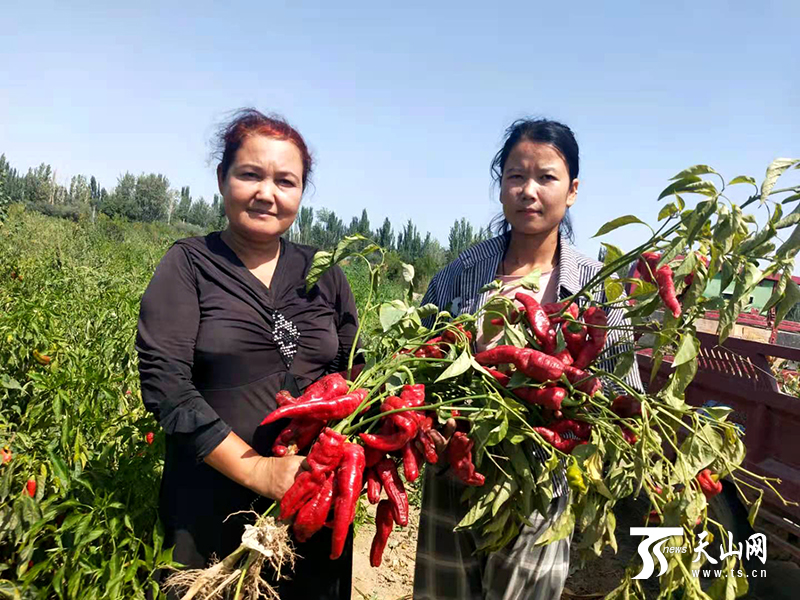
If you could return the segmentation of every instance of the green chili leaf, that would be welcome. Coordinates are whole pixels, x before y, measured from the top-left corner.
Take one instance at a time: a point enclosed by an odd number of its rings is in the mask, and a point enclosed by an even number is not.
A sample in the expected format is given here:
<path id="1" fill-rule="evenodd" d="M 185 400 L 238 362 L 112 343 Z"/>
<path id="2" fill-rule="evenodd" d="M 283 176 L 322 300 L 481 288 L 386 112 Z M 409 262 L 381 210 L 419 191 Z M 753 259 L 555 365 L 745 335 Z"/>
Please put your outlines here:
<path id="1" fill-rule="evenodd" d="M 593 237 L 598 237 L 606 234 L 620 227 L 628 225 L 633 223 L 646 224 L 637 217 L 633 215 L 624 215 L 626 216 L 619 217 L 602 225 L 598 231 Z"/>
<path id="2" fill-rule="evenodd" d="M 700 348 L 700 342 L 692 332 L 688 332 L 681 335 L 680 343 L 672 365 L 675 368 L 692 360 L 699 354 Z"/>
<path id="3" fill-rule="evenodd" d="M 748 521 L 751 527 L 754 527 L 755 520 L 761 505 L 763 496 L 763 490 L 759 491 L 759 495 L 750 507 L 748 515 Z"/>
<path id="4" fill-rule="evenodd" d="M 728 185 L 733 185 L 746 183 L 747 184 L 751 184 L 757 186 L 756 181 L 753 177 L 749 176 L 742 175 L 736 177 L 729 181 Z"/>
<path id="5" fill-rule="evenodd" d="M 672 217 L 674 215 L 680 212 L 678 208 L 675 203 L 669 203 L 660 210 L 658 214 L 657 220 L 660 221 L 666 218 Z"/>
<path id="6" fill-rule="evenodd" d="M 494 518 L 497 514 L 503 506 L 519 488 L 517 481 L 512 477 L 506 477 L 501 473 L 502 480 L 500 488 L 497 493 L 492 504 L 492 509 L 491 513 Z"/>
<path id="7" fill-rule="evenodd" d="M 763 308 L 761 312 L 766 313 L 780 302 L 783 297 L 788 282 L 791 278 L 789 271 L 785 270 L 776 284 L 770 298 Z"/>
<path id="8" fill-rule="evenodd" d="M 715 186 L 711 182 L 702 180 L 696 176 L 688 176 L 680 180 L 676 181 L 665 188 L 661 193 L 657 199 L 660 200 L 667 196 L 678 193 L 697 193 L 712 197 L 716 196 L 718 192 Z"/>
<path id="9" fill-rule="evenodd" d="M 782 173 L 796 164 L 800 163 L 800 160 L 796 159 L 778 158 L 771 163 L 767 169 L 764 181 L 762 182 L 760 199 L 762 204 L 767 200 L 773 189 L 775 184 Z"/>
<path id="10" fill-rule="evenodd" d="M 379 309 L 379 319 L 384 332 L 389 331 L 394 325 L 402 320 L 406 315 L 409 307 L 402 300 L 391 300 L 393 301 L 381 305 Z"/>
<path id="11" fill-rule="evenodd" d="M 785 294 L 783 298 L 778 302 L 776 310 L 775 327 L 779 325 L 791 309 L 793 307 L 800 301 L 800 287 L 795 283 L 793 279 L 789 278 L 787 282 Z"/>
<path id="12" fill-rule="evenodd" d="M 623 379 L 628 375 L 635 360 L 634 353 L 631 351 L 618 354 L 615 358 L 616 362 L 613 373 L 615 377 Z"/>
<path id="13" fill-rule="evenodd" d="M 481 287 L 478 292 L 482 294 L 487 292 L 500 290 L 502 288 L 502 284 L 500 280 L 493 280 L 493 281 Z"/>
<path id="14" fill-rule="evenodd" d="M 310 267 L 306 277 L 306 292 L 310 291 L 323 275 L 328 270 L 333 266 L 333 253 L 325 251 L 317 251 L 314 256 Z"/>
<path id="15" fill-rule="evenodd" d="M 437 383 L 444 380 L 459 376 L 468 370 L 472 367 L 472 359 L 470 353 L 466 350 L 461 353 L 458 358 L 449 365 L 445 371 L 441 373 L 435 382 Z"/>
<path id="16" fill-rule="evenodd" d="M 672 180 L 679 180 L 684 179 L 690 176 L 694 176 L 708 174 L 718 174 L 715 170 L 710 167 L 706 165 L 699 164 L 688 168 L 682 171 L 675 176 L 669 179 Z"/>
<path id="17" fill-rule="evenodd" d="M 539 284 L 541 273 L 540 269 L 536 268 L 527 275 L 520 280 L 519 284 L 523 287 L 535 291 L 539 291 Z"/>

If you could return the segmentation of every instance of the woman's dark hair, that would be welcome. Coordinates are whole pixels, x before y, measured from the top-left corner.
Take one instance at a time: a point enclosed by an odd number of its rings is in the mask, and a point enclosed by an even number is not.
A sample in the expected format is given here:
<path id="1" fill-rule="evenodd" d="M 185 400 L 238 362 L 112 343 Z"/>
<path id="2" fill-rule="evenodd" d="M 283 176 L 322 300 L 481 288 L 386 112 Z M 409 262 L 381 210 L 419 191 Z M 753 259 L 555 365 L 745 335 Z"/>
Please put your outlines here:
<path id="1" fill-rule="evenodd" d="M 253 108 L 243 108 L 236 111 L 228 122 L 222 125 L 218 131 L 216 138 L 216 151 L 214 155 L 219 161 L 219 168 L 224 180 L 238 150 L 245 139 L 251 135 L 262 135 L 275 139 L 290 141 L 297 147 L 301 155 L 303 166 L 302 183 L 305 190 L 313 168 L 313 159 L 303 138 L 286 120 L 277 114 L 265 115 Z"/>
<path id="2" fill-rule="evenodd" d="M 521 141 L 527 141 L 550 144 L 560 152 L 566 162 L 571 183 L 577 178 L 579 173 L 579 148 L 573 132 L 568 126 L 556 121 L 545 119 L 519 119 L 511 124 L 506 130 L 503 146 L 493 158 L 490 171 L 495 184 L 500 185 L 505 164 L 513 148 Z M 565 236 L 574 243 L 574 234 L 568 208 L 560 225 L 560 233 Z M 501 213 L 491 221 L 490 228 L 500 234 L 510 231 L 510 225 Z"/>

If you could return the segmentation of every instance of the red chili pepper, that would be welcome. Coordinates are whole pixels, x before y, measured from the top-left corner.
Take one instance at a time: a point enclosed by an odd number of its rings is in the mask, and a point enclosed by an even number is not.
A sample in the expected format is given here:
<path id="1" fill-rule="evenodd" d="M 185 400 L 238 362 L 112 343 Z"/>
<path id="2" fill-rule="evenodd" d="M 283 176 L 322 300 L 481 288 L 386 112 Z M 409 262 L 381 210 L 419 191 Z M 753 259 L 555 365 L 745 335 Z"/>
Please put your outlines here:
<path id="1" fill-rule="evenodd" d="M 326 474 L 333 471 L 339 464 L 343 455 L 346 437 L 341 434 L 331 429 L 326 427 L 320 435 L 317 441 L 312 447 L 306 459 L 306 461 L 312 470 L 322 472 Z"/>
<path id="2" fill-rule="evenodd" d="M 523 374 L 539 382 L 545 382 L 558 380 L 564 372 L 565 365 L 557 359 L 542 352 L 529 348 L 519 349 L 517 360 L 513 363 Z"/>
<path id="3" fill-rule="evenodd" d="M 51 361 L 51 356 L 41 354 L 38 350 L 34 349 L 32 353 L 36 361 L 40 364 L 44 366 L 49 365 Z"/>
<path id="4" fill-rule="evenodd" d="M 633 418 L 642 414 L 641 403 L 632 396 L 624 395 L 616 397 L 613 401 L 611 407 L 611 411 L 623 418 Z"/>
<path id="5" fill-rule="evenodd" d="M 427 462 L 433 464 L 437 463 L 439 459 L 435 443 L 429 434 L 429 433 L 433 427 L 433 418 L 429 416 L 425 415 L 418 421 L 418 430 L 417 439 L 422 443 L 424 457 Z"/>
<path id="6" fill-rule="evenodd" d="M 272 446 L 272 454 L 279 457 L 290 455 L 294 455 L 303 450 L 316 438 L 325 425 L 325 421 L 314 419 L 296 418 L 291 420 L 288 426 L 281 431 Z"/>
<path id="7" fill-rule="evenodd" d="M 592 306 L 585 311 L 583 317 L 588 329 L 588 340 L 583 346 L 579 354 L 575 359 L 574 366 L 578 368 L 585 368 L 595 361 L 604 348 L 607 337 L 607 316 L 604 310 L 598 307 Z"/>
<path id="8" fill-rule="evenodd" d="M 561 316 L 557 316 L 564 308 L 567 303 L 566 301 L 562 302 L 542 304 L 542 308 L 553 325 L 567 321 L 564 316 L 568 314 L 571 315 L 573 319 L 577 320 L 579 315 L 579 309 L 577 304 L 571 302 L 564 312 Z"/>
<path id="9" fill-rule="evenodd" d="M 293 525 L 293 529 L 295 536 L 299 542 L 305 542 L 315 533 L 323 527 L 332 503 L 334 492 L 334 474 L 329 474 L 322 485 L 318 490 L 315 496 L 300 508 L 298 512 Z"/>
<path id="10" fill-rule="evenodd" d="M 342 419 L 352 414 L 360 405 L 368 394 L 368 389 L 360 388 L 349 394 L 331 399 L 305 402 L 283 406 L 272 412 L 262 421 L 262 425 L 271 423 L 283 418 L 290 418 L 303 417 L 321 420 Z"/>
<path id="11" fill-rule="evenodd" d="M 380 500 L 382 485 L 378 476 L 374 469 L 375 468 L 367 468 L 366 472 L 367 490 L 367 495 L 368 499 L 371 504 L 377 504 Z"/>
<path id="12" fill-rule="evenodd" d="M 694 280 L 695 274 L 693 271 L 684 277 L 684 282 L 686 290 L 691 286 Z M 709 259 L 703 256 L 697 255 L 698 257 L 705 265 L 707 268 L 709 265 Z"/>
<path id="13" fill-rule="evenodd" d="M 534 427 L 533 429 L 549 444 L 558 450 L 566 454 L 570 454 L 574 449 L 576 447 L 587 443 L 587 440 L 575 439 L 564 439 L 556 432 L 546 427 Z"/>
<path id="14" fill-rule="evenodd" d="M 472 459 L 472 450 L 474 446 L 474 442 L 464 433 L 459 431 L 454 434 L 450 441 L 447 448 L 449 464 L 460 481 L 467 485 L 474 486 L 482 486 L 485 482 L 485 477 L 477 471 Z"/>
<path id="15" fill-rule="evenodd" d="M 637 270 L 640 277 L 643 281 L 650 283 L 654 283 L 654 277 L 657 270 L 657 266 L 662 254 L 649 252 L 644 252 L 639 259 L 637 266 Z"/>
<path id="16" fill-rule="evenodd" d="M 285 494 L 280 503 L 280 519 L 285 520 L 291 517 L 309 500 L 317 493 L 329 473 L 333 472 L 341 460 L 344 449 L 345 437 L 329 428 L 325 428 L 315 444 L 311 448 L 306 460 L 312 470 L 301 472 L 296 478 L 293 484 Z"/>
<path id="17" fill-rule="evenodd" d="M 653 283 L 653 275 L 658 288 L 659 295 L 667 308 L 670 310 L 675 318 L 679 318 L 681 313 L 681 307 L 676 295 L 674 286 L 673 275 L 671 268 L 667 264 L 657 269 L 657 265 L 661 258 L 661 254 L 646 252 L 639 261 L 638 268 L 641 278 L 645 281 Z"/>
<path id="18" fill-rule="evenodd" d="M 618 424 L 621 430 L 623 437 L 630 445 L 634 445 L 638 440 L 637 436 L 631 429 L 626 426 L 622 424 Z"/>
<path id="19" fill-rule="evenodd" d="M 520 349 L 514 346 L 506 345 L 498 345 L 493 348 L 480 352 L 474 356 L 475 360 L 482 365 L 490 365 L 513 364 L 517 357 Z"/>
<path id="20" fill-rule="evenodd" d="M 442 333 L 442 341 L 446 343 L 454 344 L 458 341 L 459 335 L 453 329 L 449 329 Z M 467 342 L 472 342 L 472 333 L 466 330 L 462 324 L 456 325 L 456 329 L 466 338 Z"/>
<path id="21" fill-rule="evenodd" d="M 561 362 L 566 366 L 568 365 L 572 365 L 574 361 L 572 356 L 568 348 L 564 348 L 564 349 L 557 353 L 553 354 L 553 357 L 557 359 Z"/>
<path id="22" fill-rule="evenodd" d="M 403 469 L 406 481 L 411 482 L 415 481 L 419 475 L 419 466 L 423 459 L 421 454 L 412 441 L 404 446 L 402 450 Z"/>
<path id="23" fill-rule="evenodd" d="M 524 387 L 512 390 L 519 398 L 530 404 L 543 406 L 544 408 L 556 411 L 560 409 L 562 403 L 567 396 L 567 392 L 564 388 L 556 387 L 536 388 Z"/>
<path id="24" fill-rule="evenodd" d="M 560 435 L 562 435 L 567 432 L 571 432 L 578 438 L 584 440 L 589 439 L 591 435 L 592 425 L 584 421 L 568 419 L 563 419 L 550 424 L 549 428 Z"/>
<path id="25" fill-rule="evenodd" d="M 525 315 L 528 319 L 534 334 L 539 341 L 543 342 L 548 339 L 551 325 L 550 320 L 539 302 L 532 296 L 524 292 L 517 292 L 514 299 L 525 307 Z"/>
<path id="26" fill-rule="evenodd" d="M 563 326 L 561 330 L 568 348 L 572 357 L 575 358 L 579 356 L 586 342 L 587 336 L 587 329 L 585 324 L 572 322 L 565 326 Z"/>
<path id="27" fill-rule="evenodd" d="M 526 316 L 537 339 L 546 349 L 549 344 L 554 344 L 554 334 L 551 328 L 552 325 L 547 315 L 539 303 L 532 295 L 523 292 L 518 292 L 514 298 L 524 306 Z"/>
<path id="28" fill-rule="evenodd" d="M 37 489 L 37 483 L 35 479 L 29 478 L 26 483 L 26 492 L 31 498 L 35 497 Z"/>
<path id="29" fill-rule="evenodd" d="M 581 391 L 591 396 L 602 390 L 602 383 L 596 378 L 592 376 L 587 372 L 572 366 L 566 366 L 563 370 L 571 384 Z"/>
<path id="30" fill-rule="evenodd" d="M 366 467 L 372 467 L 378 463 L 381 459 L 385 457 L 386 453 L 369 447 L 365 447 L 365 457 Z"/>
<path id="31" fill-rule="evenodd" d="M 443 341 L 441 335 L 428 340 L 419 348 L 414 352 L 414 356 L 422 358 L 437 358 L 439 359 L 444 358 L 444 353 L 439 344 Z"/>
<path id="32" fill-rule="evenodd" d="M 389 419 L 391 423 L 395 426 L 396 430 L 390 433 L 371 434 L 362 432 L 359 436 L 366 446 L 385 452 L 389 452 L 399 450 L 416 437 L 418 430 L 418 423 L 416 417 L 412 416 L 410 417 L 406 416 L 401 413 L 395 413 L 384 419 Z M 401 408 L 402 401 L 396 397 L 390 397 L 381 405 L 381 411 L 386 412 L 397 408 Z"/>
<path id="33" fill-rule="evenodd" d="M 361 492 L 365 465 L 365 457 L 364 450 L 360 445 L 349 443 L 345 445 L 342 461 L 336 472 L 337 496 L 334 508 L 333 536 L 332 541 L 331 560 L 337 559 L 342 553 L 350 526 L 354 519 L 359 496 Z"/>
<path id="34" fill-rule="evenodd" d="M 414 385 L 404 385 L 399 397 L 402 402 L 402 405 L 406 407 L 417 407 L 425 405 L 425 388 L 424 384 L 416 384 Z"/>
<path id="35" fill-rule="evenodd" d="M 393 505 L 387 500 L 382 500 L 378 505 L 375 518 L 376 532 L 372 542 L 370 553 L 370 563 L 372 567 L 379 567 L 381 563 L 384 550 L 389 537 L 393 529 L 394 524 L 393 511 Z"/>
<path id="36" fill-rule="evenodd" d="M 506 387 L 510 381 L 510 377 L 502 372 L 489 368 L 484 369 L 493 377 L 504 387 Z"/>
<path id="37" fill-rule="evenodd" d="M 309 385 L 305 390 L 302 396 L 296 400 L 299 403 L 303 403 L 321 400 L 326 400 L 342 396 L 348 392 L 349 386 L 347 382 L 340 373 L 332 373 Z"/>
<path id="38" fill-rule="evenodd" d="M 2 448 L 1 450 L 0 448 L 0 459 L 2 460 L 2 464 L 6 464 L 12 461 L 12 453 L 10 449 L 6 448 Z"/>
<path id="39" fill-rule="evenodd" d="M 147 432 L 145 436 L 145 440 L 148 445 L 152 445 L 154 441 L 154 433 L 152 432 Z"/>
<path id="40" fill-rule="evenodd" d="M 715 474 L 709 469 L 703 469 L 696 477 L 702 491 L 708 500 L 709 499 L 722 492 L 723 488 L 722 482 L 714 479 Z"/>
<path id="41" fill-rule="evenodd" d="M 275 397 L 276 402 L 279 407 L 290 404 L 294 404 L 298 402 L 298 399 L 294 398 L 289 391 L 285 390 L 280 390 Z"/>
<path id="42" fill-rule="evenodd" d="M 555 358 L 537 350 L 529 348 L 518 348 L 507 345 L 500 345 L 490 349 L 476 354 L 474 358 L 480 365 L 494 365 L 512 363 L 525 375 L 539 382 L 555 381 L 564 373 L 564 364 Z"/>
<path id="43" fill-rule="evenodd" d="M 681 312 L 681 306 L 677 298 L 674 286 L 673 274 L 671 269 L 667 264 L 656 271 L 656 278 L 658 285 L 660 295 L 667 309 L 671 311 L 675 319 L 680 318 Z"/>
<path id="44" fill-rule="evenodd" d="M 407 526 L 408 522 L 408 500 L 403 483 L 399 475 L 394 461 L 388 458 L 385 458 L 374 467 L 376 471 L 391 503 L 393 516 L 396 523 L 403 527 Z"/>

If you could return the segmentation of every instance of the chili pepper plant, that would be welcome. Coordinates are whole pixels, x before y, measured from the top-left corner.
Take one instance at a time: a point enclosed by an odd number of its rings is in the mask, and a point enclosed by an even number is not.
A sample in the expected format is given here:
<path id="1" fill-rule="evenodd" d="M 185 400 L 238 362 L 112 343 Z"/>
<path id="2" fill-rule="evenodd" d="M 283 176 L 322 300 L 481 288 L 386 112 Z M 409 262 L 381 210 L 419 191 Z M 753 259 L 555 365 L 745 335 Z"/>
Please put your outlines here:
<path id="1" fill-rule="evenodd" d="M 643 494 L 652 505 L 648 522 L 681 528 L 684 535 L 666 542 L 687 551 L 667 555 L 668 566 L 659 579 L 659 598 L 729 599 L 746 594 L 746 578 L 722 578 L 703 588 L 690 572 L 699 534 L 705 530 L 725 540 L 723 526 L 708 515 L 708 499 L 721 491 L 723 477 L 737 487 L 779 494 L 777 480 L 762 477 L 743 468 L 745 449 L 739 429 L 727 420 L 729 409 L 688 406 L 683 395 L 696 373 L 700 346 L 694 323 L 708 310 L 720 311 L 719 340 L 723 344 L 755 286 L 765 277 L 779 275 L 779 285 L 765 309 L 776 308 L 778 323 L 800 298 L 800 289 L 790 277 L 800 242 L 800 209 L 784 215 L 784 206 L 800 199 L 795 189 L 774 189 L 780 174 L 800 161 L 779 159 L 771 164 L 759 189 L 751 177 L 736 177 L 728 183 L 709 166 L 698 165 L 680 172 L 658 198 L 667 201 L 654 228 L 630 214 L 601 226 L 598 237 L 624 226 L 638 225 L 650 229 L 650 239 L 627 252 L 607 242 L 605 263 L 575 296 L 542 307 L 530 294 L 517 294 L 522 309 L 503 295 L 495 295 L 475 314 L 452 314 L 433 305 L 413 305 L 413 268 L 408 266 L 406 298 L 373 304 L 380 284 L 383 251 L 360 236 L 349 236 L 332 252 L 317 253 L 306 284 L 310 290 L 324 271 L 345 259 L 366 261 L 373 277 L 365 312 L 377 312 L 380 323 L 351 354 L 347 380 L 337 373 L 316 383 L 298 399 L 284 398 L 267 423 L 286 416 L 293 419 L 276 444 L 275 454 L 308 451 L 310 470 L 302 474 L 280 503 L 280 520 L 293 519 L 294 536 L 304 540 L 325 525 L 332 506 L 334 541 L 331 558 L 336 558 L 353 517 L 357 498 L 364 484 L 370 502 L 379 504 L 370 564 L 378 566 L 391 529 L 408 523 L 408 502 L 400 473 L 414 481 L 423 462 L 450 465 L 447 475 L 464 483 L 462 519 L 456 528 L 479 532 L 481 552 L 494 552 L 511 542 L 535 511 L 546 515 L 560 477 L 571 490 L 568 506 L 536 543 L 547 544 L 577 531 L 582 561 L 617 547 L 615 506 L 624 497 Z M 246 592 L 257 598 L 261 576 L 250 568 L 255 550 L 240 550 L 235 560 L 225 559 L 225 570 L 183 598 L 194 597 L 228 581 L 236 585 L 235 598 Z M 671 356 L 672 374 L 662 389 L 649 393 L 633 386 L 627 376 L 636 366 L 635 351 L 648 347 L 657 365 Z M 633 579 L 641 565 L 630 565 L 618 587 L 607 598 L 645 598 L 639 580 Z M 438 455 L 430 433 L 452 418 L 458 425 L 444 456 Z M 733 284 L 732 296 L 711 298 L 703 295 L 708 281 L 719 275 L 724 289 Z M 490 349 L 475 353 L 473 341 L 478 334 L 500 342 Z M 615 272 L 638 263 L 637 277 L 619 278 Z M 538 271 L 522 279 L 523 288 L 538 289 Z M 736 204 L 738 186 L 755 186 L 755 192 Z M 765 214 L 761 220 L 743 210 L 756 203 Z M 762 495 L 750 504 L 750 523 L 756 518 Z M 486 293 L 503 290 L 499 280 L 481 290 Z M 726 559 L 725 572 L 737 566 L 735 554 Z M 645 329 L 652 335 L 634 340 L 635 329 Z M 691 209 L 685 197 L 701 196 Z M 364 361 L 363 369 L 356 376 L 352 365 Z"/>

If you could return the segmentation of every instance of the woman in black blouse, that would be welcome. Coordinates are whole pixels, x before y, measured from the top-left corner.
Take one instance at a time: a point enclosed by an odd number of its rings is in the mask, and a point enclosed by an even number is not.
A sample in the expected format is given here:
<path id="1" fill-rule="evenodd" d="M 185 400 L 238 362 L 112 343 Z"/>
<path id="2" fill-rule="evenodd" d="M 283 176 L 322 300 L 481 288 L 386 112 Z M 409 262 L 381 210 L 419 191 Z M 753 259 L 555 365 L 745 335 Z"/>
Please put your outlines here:
<path id="1" fill-rule="evenodd" d="M 166 455 L 160 495 L 160 513 L 175 560 L 191 568 L 204 568 L 213 555 L 220 559 L 238 546 L 247 516 L 225 517 L 250 508 L 262 512 L 271 500 L 280 499 L 303 468 L 303 457 L 268 457 L 272 443 L 285 422 L 266 427 L 258 425 L 276 407 L 275 394 L 285 388 L 296 394 L 325 374 L 344 370 L 357 328 L 356 308 L 350 288 L 340 268 L 331 269 L 309 293 L 305 292 L 305 280 L 315 249 L 286 241 L 281 237 L 293 224 L 313 163 L 302 136 L 281 119 L 267 117 L 252 109 L 240 112 L 220 134 L 221 158 L 216 172 L 229 224 L 226 230 L 175 242 L 160 263 L 142 299 L 136 346 L 144 404 L 152 411 L 167 434 Z M 330 530 L 324 529 L 298 548 L 299 559 L 291 581 L 283 581 L 278 588 L 283 600 L 315 598 L 350 598 L 352 539 L 340 560 L 329 561 Z"/>

